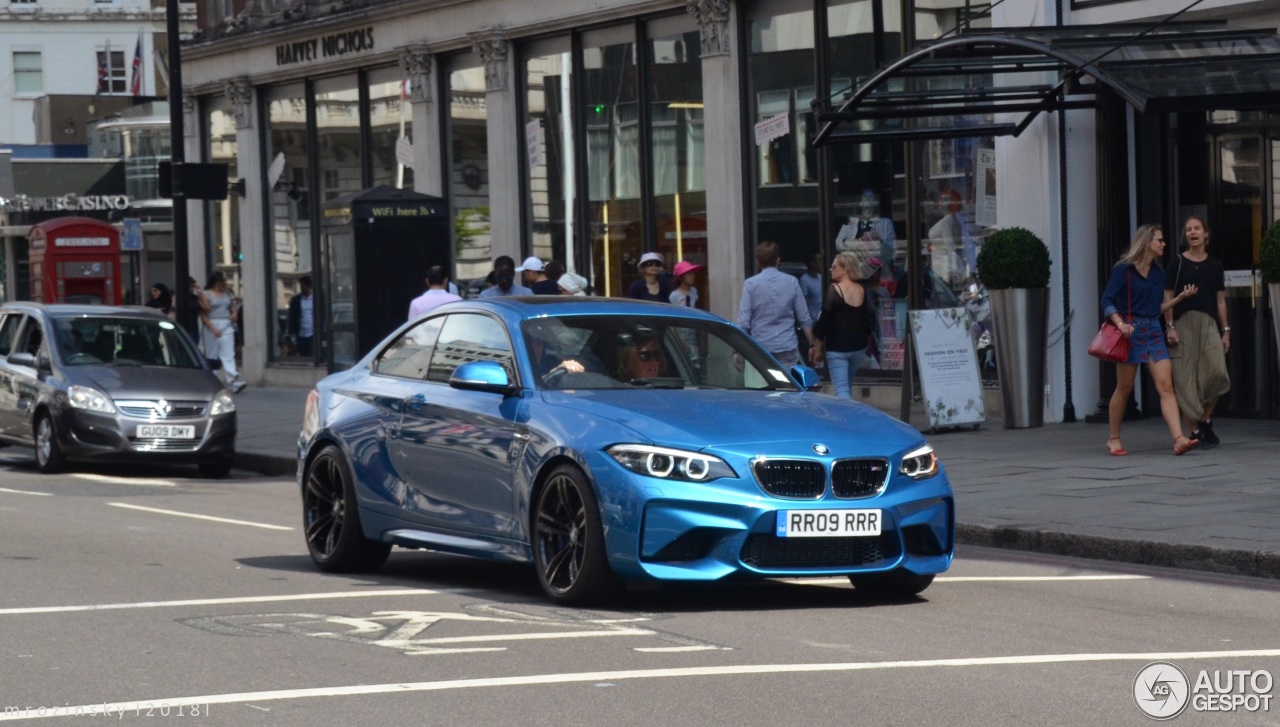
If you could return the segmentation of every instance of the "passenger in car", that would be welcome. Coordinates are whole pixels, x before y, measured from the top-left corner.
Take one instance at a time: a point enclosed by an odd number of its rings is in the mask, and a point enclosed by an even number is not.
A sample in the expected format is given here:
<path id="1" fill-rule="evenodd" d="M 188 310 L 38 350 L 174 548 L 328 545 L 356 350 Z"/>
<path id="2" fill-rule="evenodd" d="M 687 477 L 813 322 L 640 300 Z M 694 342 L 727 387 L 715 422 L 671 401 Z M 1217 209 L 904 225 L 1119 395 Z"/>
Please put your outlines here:
<path id="1" fill-rule="evenodd" d="M 661 376 L 666 368 L 666 357 L 657 339 L 649 337 L 637 337 L 632 345 L 624 348 L 621 358 L 622 364 L 622 379 L 626 381 L 650 379 Z"/>

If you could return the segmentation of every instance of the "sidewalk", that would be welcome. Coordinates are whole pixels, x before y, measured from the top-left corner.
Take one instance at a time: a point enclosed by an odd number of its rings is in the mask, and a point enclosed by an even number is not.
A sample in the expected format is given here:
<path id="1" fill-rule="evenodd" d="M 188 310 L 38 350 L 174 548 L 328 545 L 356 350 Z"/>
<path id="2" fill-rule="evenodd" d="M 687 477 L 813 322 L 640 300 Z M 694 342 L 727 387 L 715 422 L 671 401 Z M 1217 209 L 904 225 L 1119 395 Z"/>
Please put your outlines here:
<path id="1" fill-rule="evenodd" d="M 959 543 L 1280 579 L 1280 421 L 1221 419 L 1216 424 L 1223 446 L 1175 457 L 1162 419 L 1125 422 L 1123 433 L 1128 457 L 1110 457 L 1106 452 L 1107 427 L 1095 424 L 1050 424 L 1038 429 L 1004 430 L 1000 421 L 989 421 L 977 429 L 964 429 L 928 435 L 946 469 L 956 494 Z M 239 427 L 237 467 L 266 474 L 290 476 L 296 473 L 296 443 L 308 389 L 250 387 L 236 397 Z"/>

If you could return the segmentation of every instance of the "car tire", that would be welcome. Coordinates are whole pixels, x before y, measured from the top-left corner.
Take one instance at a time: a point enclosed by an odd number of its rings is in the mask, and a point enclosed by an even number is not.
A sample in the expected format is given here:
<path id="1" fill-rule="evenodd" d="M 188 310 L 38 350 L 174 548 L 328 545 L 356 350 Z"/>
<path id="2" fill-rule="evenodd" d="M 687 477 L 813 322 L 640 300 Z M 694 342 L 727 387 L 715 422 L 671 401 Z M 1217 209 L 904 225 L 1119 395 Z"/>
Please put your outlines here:
<path id="1" fill-rule="evenodd" d="M 391 548 L 389 544 L 368 540 L 362 530 L 354 488 L 345 459 L 337 447 L 329 444 L 308 465 L 303 480 L 302 498 L 303 502 L 304 534 L 311 557 L 319 569 L 328 572 L 367 572 L 376 570 L 387 560 Z"/>
<path id="2" fill-rule="evenodd" d="M 872 597 L 888 600 L 901 600 L 913 598 L 928 588 L 936 577 L 932 574 L 921 575 L 900 569 L 884 573 L 858 574 L 849 576 L 850 581 L 856 590 Z"/>
<path id="3" fill-rule="evenodd" d="M 533 512 L 532 543 L 535 566 L 540 583 L 549 600 L 562 605 L 579 605 L 601 603 L 617 592 L 620 582 L 608 563 L 599 506 L 587 477 L 576 467 L 565 464 L 553 469 L 538 492 Z"/>
<path id="4" fill-rule="evenodd" d="M 229 459 L 212 462 L 203 462 L 198 464 L 198 470 L 203 477 L 214 479 L 222 479 L 228 476 L 233 466 L 233 459 Z"/>
<path id="5" fill-rule="evenodd" d="M 37 416 L 34 429 L 35 451 L 38 469 L 44 474 L 53 474 L 62 471 L 66 465 L 66 459 L 61 449 L 55 424 L 52 417 L 46 412 L 40 412 Z"/>

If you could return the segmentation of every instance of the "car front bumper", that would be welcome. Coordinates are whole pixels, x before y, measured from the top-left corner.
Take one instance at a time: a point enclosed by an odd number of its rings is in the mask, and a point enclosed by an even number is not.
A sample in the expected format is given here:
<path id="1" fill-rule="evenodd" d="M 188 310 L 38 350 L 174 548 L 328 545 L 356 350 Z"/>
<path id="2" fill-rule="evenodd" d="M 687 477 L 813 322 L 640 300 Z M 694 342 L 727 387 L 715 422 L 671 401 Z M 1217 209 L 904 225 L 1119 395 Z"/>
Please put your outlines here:
<path id="1" fill-rule="evenodd" d="M 58 418 L 57 435 L 65 456 L 77 460 L 141 462 L 145 461 L 195 463 L 226 461 L 234 456 L 237 425 L 236 412 L 190 419 L 173 419 L 157 422 L 120 415 L 108 415 L 77 409 L 66 409 Z M 195 426 L 195 437 L 191 439 L 140 439 L 135 436 L 138 426 L 158 423 Z"/>

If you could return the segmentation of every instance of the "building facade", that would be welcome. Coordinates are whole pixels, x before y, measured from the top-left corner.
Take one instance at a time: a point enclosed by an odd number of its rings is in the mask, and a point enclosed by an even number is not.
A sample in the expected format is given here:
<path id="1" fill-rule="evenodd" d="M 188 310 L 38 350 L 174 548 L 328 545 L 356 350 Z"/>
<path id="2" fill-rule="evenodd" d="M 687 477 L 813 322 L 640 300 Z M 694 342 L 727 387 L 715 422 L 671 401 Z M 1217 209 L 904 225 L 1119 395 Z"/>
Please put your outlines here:
<path id="1" fill-rule="evenodd" d="M 333 368 L 334 352 L 323 343 L 334 303 L 351 299 L 326 226 L 325 203 L 383 184 L 447 199 L 453 238 L 447 264 L 460 282 L 484 276 L 496 256 L 552 258 L 590 279 L 598 295 L 621 295 L 637 276 L 636 262 L 645 251 L 706 266 L 697 285 L 709 310 L 733 320 L 743 279 L 755 272 L 754 246 L 762 240 L 778 241 L 789 268 L 854 249 L 875 268 L 881 302 L 877 358 L 867 381 L 894 381 L 901 375 L 907 287 L 923 288 L 923 306 L 961 305 L 976 287 L 974 258 L 988 230 L 1017 224 L 1046 239 L 1055 258 L 1047 420 L 1055 421 L 1091 410 L 1106 387 L 1106 374 L 1083 353 L 1096 327 L 1099 270 L 1111 264 L 1114 243 L 1100 239 L 1100 224 L 1122 237 L 1150 218 L 1180 230 L 1180 216 L 1192 209 L 1236 222 L 1224 190 L 1244 176 L 1257 183 L 1246 226 L 1229 234 L 1247 248 L 1273 219 L 1267 124 L 1271 112 L 1236 100 L 1219 110 L 1160 114 L 1080 108 L 1033 118 L 1017 136 L 986 133 L 996 120 L 975 112 L 955 115 L 966 128 L 947 137 L 905 142 L 891 135 L 860 144 L 814 147 L 825 115 L 864 80 L 932 39 L 1021 28 L 1143 27 L 1179 10 L 1157 0 L 1010 0 L 993 6 L 968 0 L 564 0 L 550 5 L 498 0 L 446 3 L 425 0 L 405 4 L 263 3 L 202 9 L 202 36 L 185 49 L 187 159 L 229 163 L 242 191 L 224 202 L 190 203 L 193 272 L 226 271 L 244 302 L 244 374 L 258 383 L 310 383 Z M 1187 179 L 1230 150 L 1232 182 L 1163 185 L 1154 192 L 1129 167 L 1170 163 L 1143 150 L 1171 140 L 1188 146 Z M 1130 219 L 1099 213 L 1099 118 L 1126 138 L 1122 205 Z M 299 356 L 288 326 L 288 305 L 306 275 L 315 282 L 322 341 L 311 357 Z M 1207 0 L 1182 19 L 1204 23 L 1227 17 L 1234 27 L 1275 27 L 1280 15 L 1265 2 Z M 1272 397 L 1269 332 L 1251 366 L 1256 392 Z M 386 270 L 387 291 L 421 290 L 421 270 Z M 1217 135 L 1175 134 L 1198 120 Z M 1273 416 L 1273 402 L 1250 411 Z"/>

